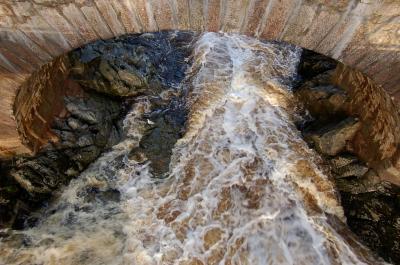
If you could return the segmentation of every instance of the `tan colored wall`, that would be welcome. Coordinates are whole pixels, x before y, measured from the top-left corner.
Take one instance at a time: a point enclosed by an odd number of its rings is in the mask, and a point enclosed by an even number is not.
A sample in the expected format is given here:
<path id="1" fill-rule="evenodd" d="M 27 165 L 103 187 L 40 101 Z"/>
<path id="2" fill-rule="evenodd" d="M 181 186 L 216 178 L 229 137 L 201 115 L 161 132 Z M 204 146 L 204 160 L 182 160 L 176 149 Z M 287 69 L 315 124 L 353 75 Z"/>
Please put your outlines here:
<path id="1" fill-rule="evenodd" d="M 332 78 L 333 83 L 345 90 L 351 99 L 349 103 L 350 108 L 347 113 L 352 116 L 358 117 L 361 122 L 361 127 L 357 132 L 352 142 L 352 150 L 361 160 L 366 161 L 368 165 L 376 170 L 381 178 L 391 182 L 400 186 L 400 110 L 396 104 L 384 90 L 376 85 L 371 79 L 360 72 L 342 64 L 339 63 Z"/>
<path id="2" fill-rule="evenodd" d="M 395 0 L 243 0 L 0 0 L 0 156 L 25 153 L 31 151 L 23 145 L 17 130 L 17 123 L 13 114 L 14 99 L 21 84 L 37 69 L 57 56 L 97 39 L 106 39 L 127 33 L 156 31 L 168 29 L 237 32 L 264 39 L 284 40 L 335 58 L 362 71 L 384 87 L 391 96 L 400 99 L 400 35 L 400 1 Z"/>
<path id="3" fill-rule="evenodd" d="M 64 103 L 64 96 L 72 91 L 66 91 L 67 84 L 66 80 L 69 73 L 69 64 L 67 56 L 62 56 L 55 59 L 51 62 L 41 67 L 38 71 L 34 72 L 20 88 L 15 98 L 14 107 L 14 116 L 17 124 L 18 130 L 24 145 L 34 152 L 38 151 L 50 141 L 58 141 L 57 137 L 51 130 L 51 126 L 54 118 L 62 116 L 66 114 Z"/>

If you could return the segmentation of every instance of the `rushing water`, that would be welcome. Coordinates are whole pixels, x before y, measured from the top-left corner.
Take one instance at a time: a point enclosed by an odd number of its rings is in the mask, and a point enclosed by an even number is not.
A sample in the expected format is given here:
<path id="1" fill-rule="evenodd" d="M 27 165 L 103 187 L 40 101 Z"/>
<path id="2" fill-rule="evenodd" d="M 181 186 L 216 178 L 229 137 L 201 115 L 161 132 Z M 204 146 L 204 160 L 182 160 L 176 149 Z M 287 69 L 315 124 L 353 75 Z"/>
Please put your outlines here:
<path id="1" fill-rule="evenodd" d="M 0 242 L 0 264 L 179 264 L 183 265 L 222 264 L 380 264 L 362 246 L 348 237 L 345 230 L 334 224 L 345 220 L 332 183 L 319 165 L 319 158 L 303 141 L 294 124 L 300 120 L 299 107 L 290 90 L 290 86 L 295 77 L 300 54 L 300 49 L 287 45 L 261 42 L 257 40 L 235 35 L 205 33 L 195 44 L 192 66 L 181 89 L 188 92 L 187 101 L 189 112 L 186 134 L 174 147 L 168 179 L 156 179 L 151 174 L 151 164 L 139 156 L 129 156 L 130 151 L 137 146 L 148 122 L 143 115 L 151 110 L 147 97 L 138 98 L 124 122 L 126 138 L 94 163 L 77 179 L 71 182 L 52 204 L 40 214 L 38 226 L 18 232 L 12 232 Z"/>

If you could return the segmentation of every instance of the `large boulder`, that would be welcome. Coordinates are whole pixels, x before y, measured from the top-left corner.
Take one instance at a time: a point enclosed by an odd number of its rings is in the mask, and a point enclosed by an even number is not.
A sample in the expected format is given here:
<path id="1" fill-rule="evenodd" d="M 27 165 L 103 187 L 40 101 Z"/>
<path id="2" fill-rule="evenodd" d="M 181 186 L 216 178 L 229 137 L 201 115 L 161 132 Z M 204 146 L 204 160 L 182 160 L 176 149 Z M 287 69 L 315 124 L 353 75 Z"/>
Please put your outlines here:
<path id="1" fill-rule="evenodd" d="M 171 86 L 177 86 L 184 77 L 187 64 L 186 58 L 190 55 L 190 43 L 197 35 L 191 32 L 178 32 L 174 33 L 162 32 L 157 33 L 148 33 L 137 35 L 128 35 L 111 40 L 103 41 L 98 41 L 76 50 L 70 54 L 71 69 L 72 77 L 84 87 L 105 94 L 118 97 L 130 97 L 145 93 L 151 93 L 158 94 L 161 92 L 160 87 Z"/>
<path id="2" fill-rule="evenodd" d="M 104 94 L 121 97 L 134 96 L 144 92 L 148 87 L 146 77 L 141 74 L 135 66 L 132 66 L 128 69 L 121 69 L 117 61 L 105 58 L 98 57 L 88 62 L 83 63 L 78 59 L 74 61 L 74 65 L 72 71 L 75 80 L 86 88 L 91 89 Z M 148 67 L 152 67 L 150 64 Z"/>
<path id="3" fill-rule="evenodd" d="M 305 133 L 305 137 L 308 141 L 312 143 L 316 150 L 322 154 L 330 156 L 334 156 L 348 149 L 352 139 L 357 131 L 361 125 L 359 121 L 355 118 L 349 117 L 340 122 L 336 124 L 325 126 L 315 131 Z"/>
<path id="4" fill-rule="evenodd" d="M 335 69 L 337 65 L 337 61 L 333 59 L 306 49 L 303 49 L 299 66 L 298 72 L 302 78 L 308 80 L 320 74 L 327 72 L 327 71 Z"/>
<path id="5" fill-rule="evenodd" d="M 340 118 L 347 117 L 349 110 L 349 103 L 350 101 L 346 92 L 338 87 L 331 84 L 330 80 L 332 75 L 332 71 L 329 71 L 316 76 L 311 80 L 307 81 L 294 91 L 297 98 L 302 102 L 313 118 L 317 119 L 321 122 L 325 122 Z"/>

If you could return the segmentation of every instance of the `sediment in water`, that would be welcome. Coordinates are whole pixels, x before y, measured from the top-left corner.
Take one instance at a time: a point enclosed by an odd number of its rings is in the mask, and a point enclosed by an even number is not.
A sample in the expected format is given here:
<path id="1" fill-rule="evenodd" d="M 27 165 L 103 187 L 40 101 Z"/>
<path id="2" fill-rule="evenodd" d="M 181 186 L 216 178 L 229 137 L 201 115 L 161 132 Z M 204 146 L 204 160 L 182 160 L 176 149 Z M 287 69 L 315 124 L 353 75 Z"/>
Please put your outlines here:
<path id="1" fill-rule="evenodd" d="M 193 65 L 186 79 L 172 95 L 180 91 L 177 98 L 185 101 L 184 109 L 188 111 L 187 126 L 182 138 L 175 143 L 167 172 L 164 162 L 155 168 L 151 156 L 154 148 L 145 148 L 161 131 L 145 135 L 151 125 L 158 124 L 158 112 L 154 113 L 153 95 L 144 95 L 137 97 L 123 123 L 124 139 L 89 166 L 77 179 L 73 180 L 49 207 L 40 212 L 41 218 L 36 226 L 22 231 L 9 233 L 1 240 L 0 261 L 9 264 L 271 264 L 378 264 L 382 262 L 355 240 L 351 240 L 346 227 L 340 225 L 344 218 L 335 187 L 321 165 L 321 158 L 306 145 L 295 125 L 302 122 L 301 108 L 291 91 L 300 57 L 300 49 L 289 45 L 260 42 L 254 39 L 228 34 L 206 33 L 196 42 L 193 58 Z M 162 133 L 176 133 L 175 122 Z M 129 91 L 129 88 L 120 88 L 121 83 L 116 82 L 117 89 L 111 91 Z M 104 89 L 100 87 L 95 91 L 104 93 Z M 176 124 L 183 124 L 180 118 Z M 116 80 L 109 78 L 110 84 Z"/>

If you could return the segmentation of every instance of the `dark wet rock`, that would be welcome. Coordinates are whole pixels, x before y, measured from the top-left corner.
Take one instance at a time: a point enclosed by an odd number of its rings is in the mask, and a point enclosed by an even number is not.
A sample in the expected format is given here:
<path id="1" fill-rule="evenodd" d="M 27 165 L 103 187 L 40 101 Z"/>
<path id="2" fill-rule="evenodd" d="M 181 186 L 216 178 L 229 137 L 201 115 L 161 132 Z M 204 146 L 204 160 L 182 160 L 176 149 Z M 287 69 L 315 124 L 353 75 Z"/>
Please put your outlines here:
<path id="1" fill-rule="evenodd" d="M 100 154 L 102 150 L 101 150 L 95 146 L 87 146 L 89 147 L 82 148 L 79 153 L 78 152 L 74 158 L 73 156 L 73 160 L 86 166 L 95 160 Z"/>
<path id="2" fill-rule="evenodd" d="M 114 126 L 112 126 L 112 128 L 108 136 L 108 138 L 106 144 L 106 148 L 110 148 L 115 145 L 120 141 L 122 132 L 122 120 L 120 123 Z"/>
<path id="3" fill-rule="evenodd" d="M 391 185 L 387 182 L 382 181 L 378 175 L 374 170 L 370 169 L 363 176 L 359 177 L 338 178 L 335 180 L 337 188 L 340 192 L 344 192 L 349 193 L 355 195 L 364 193 L 375 192 L 385 192 L 389 189 Z"/>
<path id="4" fill-rule="evenodd" d="M 337 119 L 346 116 L 347 111 L 349 107 L 349 100 L 348 96 L 345 91 L 334 86 L 330 84 L 316 84 L 312 81 L 308 81 L 295 91 L 296 96 L 304 103 L 305 107 L 309 110 L 311 115 L 316 119 L 323 121 L 328 121 L 333 119 Z"/>
<path id="5" fill-rule="evenodd" d="M 187 65 L 186 60 L 190 53 L 190 44 L 196 36 L 193 32 L 160 32 L 158 33 L 149 33 L 134 35 L 128 35 L 111 40 L 99 41 L 88 45 L 71 53 L 70 58 L 72 65 L 72 77 L 83 86 L 88 89 L 114 96 L 123 97 L 128 97 L 151 92 L 161 86 L 177 86 L 184 77 L 184 73 Z"/>
<path id="6" fill-rule="evenodd" d="M 334 168 L 341 168 L 353 163 L 355 163 L 359 160 L 358 159 L 356 156 L 349 154 L 343 154 L 332 158 L 329 161 L 330 165 Z"/>
<path id="7" fill-rule="evenodd" d="M 346 151 L 346 147 L 351 141 L 357 131 L 360 127 L 360 122 L 354 118 L 350 117 L 336 124 L 325 126 L 315 131 L 305 131 L 305 139 L 312 143 L 316 150 L 322 154 L 332 156 L 336 155 L 343 151 Z"/>
<path id="8" fill-rule="evenodd" d="M 86 130 L 88 126 L 84 123 L 82 122 L 78 119 L 71 117 L 67 119 L 67 124 L 70 128 L 72 130 Z"/>
<path id="9" fill-rule="evenodd" d="M 14 231 L 9 229 L 5 230 L 4 229 L 0 235 L 0 237 L 2 242 L 6 242 L 10 244 L 16 248 L 20 246 L 29 246 L 31 242 L 31 239 L 27 236 Z"/>
<path id="10" fill-rule="evenodd" d="M 142 139 L 139 147 L 131 151 L 131 158 L 142 163 L 149 160 L 154 175 L 160 177 L 168 171 L 169 164 L 173 146 L 182 135 L 182 130 L 186 117 L 186 112 L 183 106 L 182 99 L 183 95 L 177 95 L 175 90 L 184 78 L 188 63 L 187 59 L 191 53 L 190 45 L 197 36 L 190 32 L 162 32 L 160 33 L 149 33 L 125 36 L 112 40 L 95 42 L 73 52 L 70 57 L 72 64 L 72 77 L 88 90 L 94 90 L 104 94 L 121 97 L 128 97 L 140 94 L 148 94 L 153 95 L 151 102 L 154 110 L 148 115 L 149 127 Z M 89 123 L 96 123 L 99 119 L 97 115 L 88 111 L 80 112 L 76 110 L 76 105 L 84 105 L 78 109 L 85 109 L 84 101 L 77 104 L 67 105 L 68 109 L 79 120 Z M 111 134 L 106 137 L 100 133 L 96 134 L 94 138 L 95 144 L 104 144 L 106 140 L 116 143 L 117 132 L 111 128 Z M 79 127 L 80 125 L 72 121 L 72 126 Z M 90 139 L 84 138 L 84 143 L 89 143 Z"/>
<path id="11" fill-rule="evenodd" d="M 143 163 L 149 161 L 153 175 L 156 177 L 164 177 L 168 171 L 173 148 L 178 139 L 182 138 L 184 131 L 184 127 L 187 116 L 187 111 L 182 100 L 182 95 L 178 94 L 163 99 L 161 98 L 153 98 L 153 111 L 147 114 L 146 117 L 148 121 L 148 128 L 141 140 L 138 148 L 133 149 L 130 155 L 130 159 L 134 160 L 139 163 Z"/>
<path id="12" fill-rule="evenodd" d="M 17 204 L 18 200 L 22 195 L 23 191 L 19 185 L 14 180 L 9 173 L 12 168 L 13 161 L 0 161 L 0 179 L 1 183 L 0 192 L 0 224 L 10 226 L 13 222 L 15 218 L 15 205 Z"/>
<path id="13" fill-rule="evenodd" d="M 343 167 L 334 169 L 333 171 L 335 174 L 337 178 L 356 177 L 360 177 L 364 175 L 364 174 L 368 172 L 369 168 L 361 164 L 354 163 Z"/>
<path id="14" fill-rule="evenodd" d="M 395 264 L 400 264 L 400 219 L 399 215 L 400 197 L 400 188 L 382 180 L 379 168 L 371 168 L 366 158 L 375 156 L 375 152 L 360 153 L 356 147 L 361 140 L 357 140 L 358 135 L 371 125 L 357 119 L 353 104 L 345 90 L 333 84 L 333 70 L 337 64 L 330 59 L 307 50 L 303 52 L 299 67 L 300 81 L 294 91 L 295 96 L 304 104 L 311 117 L 300 128 L 308 144 L 322 155 L 329 166 L 339 192 L 349 227 L 366 245 L 386 260 Z M 364 140 L 360 144 L 369 145 Z"/>
<path id="15" fill-rule="evenodd" d="M 87 88 L 95 90 L 98 92 L 114 96 L 122 96 L 120 97 L 134 96 L 145 91 L 148 87 L 146 83 L 145 77 L 141 76 L 137 69 L 133 68 L 129 70 L 118 70 L 117 66 L 112 66 L 113 62 L 108 61 L 105 59 L 96 59 L 82 66 L 86 69 L 81 73 L 80 77 L 75 79 L 82 85 Z M 79 74 L 75 73 L 75 77 Z"/>
<path id="16" fill-rule="evenodd" d="M 333 59 L 306 49 L 303 49 L 300 61 L 298 72 L 304 79 L 309 79 L 315 76 L 330 70 L 335 69 L 337 65 L 337 61 Z"/>
<path id="17" fill-rule="evenodd" d="M 154 112 L 147 117 L 150 122 L 154 123 L 143 138 L 137 156 L 142 155 L 151 161 L 154 175 L 159 177 L 168 171 L 169 161 L 173 146 L 181 136 L 185 113 L 183 109 L 171 101 L 181 102 L 182 95 L 176 96 L 177 89 L 184 77 L 188 64 L 187 59 L 191 52 L 191 44 L 197 35 L 190 32 L 162 32 L 144 34 L 128 35 L 110 40 L 100 40 L 71 52 L 68 56 L 70 63 L 70 75 L 66 82 L 64 102 L 66 110 L 52 124 L 52 131 L 58 140 L 51 142 L 39 153 L 34 157 L 20 157 L 1 163 L 0 180 L 0 227 L 14 227 L 20 229 L 29 223 L 28 214 L 44 204 L 58 188 L 68 184 L 71 179 L 76 177 L 105 150 L 118 143 L 122 136 L 122 119 L 130 102 L 134 102 L 133 96 L 141 94 L 151 95 Z M 114 198 L 105 194 L 105 199 Z"/>
<path id="18" fill-rule="evenodd" d="M 81 122 L 79 127 L 82 127 L 84 123 L 91 125 L 102 123 L 104 120 L 104 118 L 110 119 L 116 118 L 120 113 L 120 108 L 121 103 L 120 101 L 111 99 L 97 94 L 91 93 L 86 98 L 70 97 L 65 97 L 66 104 L 66 108 L 73 118 L 75 118 Z"/>
<path id="19" fill-rule="evenodd" d="M 318 123 L 337 121 L 347 117 L 349 108 L 350 100 L 346 91 L 334 85 L 332 80 L 337 63 L 336 61 L 327 57 L 308 50 L 303 50 L 298 69 L 299 77 L 300 80 L 294 90 L 295 95 L 304 105 L 314 119 L 318 120 Z"/>
<path id="20" fill-rule="evenodd" d="M 329 163 L 334 174 L 336 178 L 357 177 L 361 177 L 368 172 L 369 168 L 360 161 L 359 161 L 357 157 L 353 155 L 343 154 L 344 155 L 339 155 L 329 160 Z"/>
<path id="21" fill-rule="evenodd" d="M 128 70 L 118 70 L 117 74 L 119 79 L 126 85 L 128 86 L 132 86 L 136 88 L 140 88 L 146 86 L 146 85 L 141 77 L 135 73 L 127 71 Z"/>
<path id="22" fill-rule="evenodd" d="M 16 193 L 14 197 L 19 199 L 24 198 L 24 204 L 19 200 L 9 200 L 3 208 L 8 214 L 8 220 L 0 220 L 0 224 L 4 226 L 11 226 L 16 229 L 20 229 L 33 223 L 29 216 L 32 211 L 42 205 L 41 202 L 49 199 L 54 191 L 62 186 L 67 185 L 72 178 L 76 177 L 107 148 L 111 146 L 122 137 L 120 121 L 125 111 L 123 105 L 120 101 L 102 96 L 94 93 L 86 93 L 84 97 L 66 97 L 65 102 L 69 112 L 66 117 L 60 117 L 53 125 L 53 131 L 57 136 L 59 140 L 51 144 L 43 151 L 33 157 L 19 157 L 7 164 L 9 168 L 1 178 L 9 180 L 11 187 L 15 187 Z M 4 199 L 8 198 L 12 195 L 8 192 Z"/>
<path id="23" fill-rule="evenodd" d="M 399 242 L 400 234 L 400 188 L 387 183 L 386 189 L 382 190 L 364 193 L 354 194 L 346 192 L 341 192 L 342 202 L 348 221 L 350 227 L 366 245 L 378 252 L 378 254 L 393 264 L 400 264 L 400 246 Z"/>
<path id="24" fill-rule="evenodd" d="M 114 189 L 109 189 L 103 190 L 93 187 L 86 189 L 86 191 L 85 198 L 86 202 L 90 202 L 97 201 L 103 203 L 112 202 L 116 202 L 120 201 L 120 193 L 118 190 Z"/>

